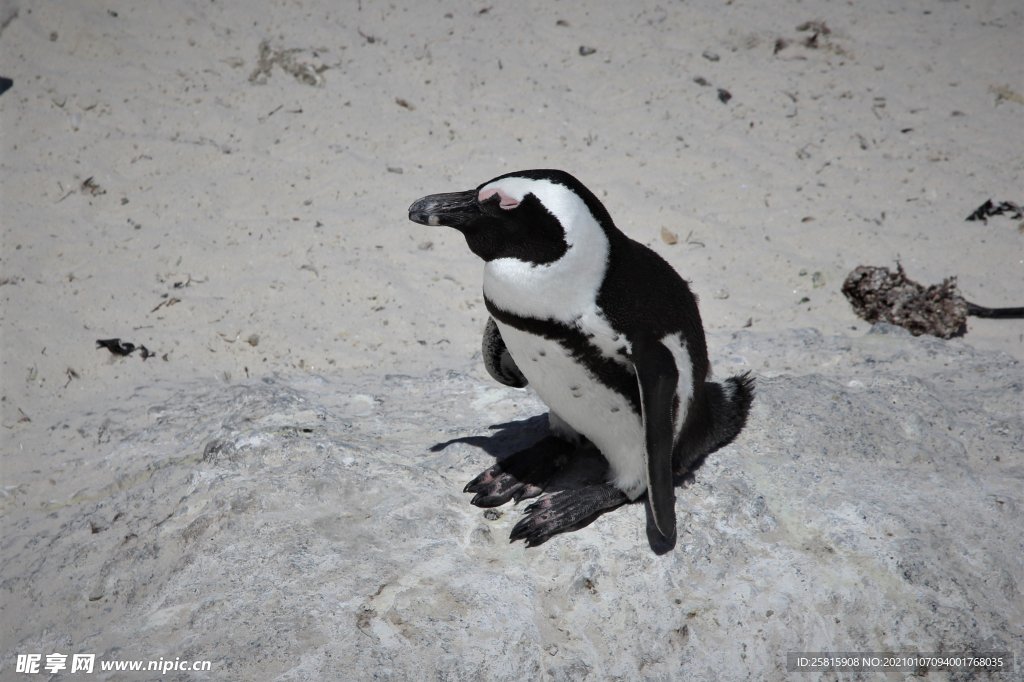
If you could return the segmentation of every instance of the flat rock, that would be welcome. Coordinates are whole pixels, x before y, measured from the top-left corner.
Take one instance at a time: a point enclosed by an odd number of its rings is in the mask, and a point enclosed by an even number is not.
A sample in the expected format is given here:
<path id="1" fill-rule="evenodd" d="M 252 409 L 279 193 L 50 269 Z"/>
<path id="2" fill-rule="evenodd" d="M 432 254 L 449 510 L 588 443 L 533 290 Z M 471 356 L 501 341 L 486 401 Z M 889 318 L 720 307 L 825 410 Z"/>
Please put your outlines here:
<path id="1" fill-rule="evenodd" d="M 67 424 L 98 434 L 93 454 L 57 465 L 58 450 L 41 456 L 53 478 L 6 494 L 2 515 L 4 639 L 2 671 L 12 671 L 16 653 L 95 652 L 98 660 L 175 658 L 213 661 L 208 679 L 550 680 L 784 678 L 787 651 L 1024 651 L 1024 555 L 1023 374 L 1019 363 L 1003 353 L 979 352 L 963 342 L 912 336 L 897 327 L 877 325 L 863 338 L 824 337 L 813 330 L 712 336 L 718 378 L 749 368 L 757 374 L 757 399 L 747 428 L 733 444 L 713 454 L 691 484 L 677 492 L 678 546 L 660 558 L 647 547 L 643 507 L 628 506 L 531 551 L 507 539 L 525 504 L 484 513 L 460 490 L 478 471 L 544 433 L 544 408 L 530 392 L 510 389 L 458 372 L 399 375 L 272 377 L 228 385 L 212 382 L 140 388 L 114 410 L 69 415 Z M 197 679 L 184 673 L 168 673 L 160 679 Z"/>

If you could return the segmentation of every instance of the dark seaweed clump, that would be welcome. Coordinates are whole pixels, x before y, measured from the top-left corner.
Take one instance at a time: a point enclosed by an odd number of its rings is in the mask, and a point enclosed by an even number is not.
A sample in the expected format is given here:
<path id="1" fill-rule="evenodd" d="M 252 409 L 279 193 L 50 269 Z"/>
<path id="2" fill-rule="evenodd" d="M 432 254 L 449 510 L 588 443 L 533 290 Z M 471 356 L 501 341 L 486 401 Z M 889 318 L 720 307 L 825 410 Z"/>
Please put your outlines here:
<path id="1" fill-rule="evenodd" d="M 948 339 L 955 335 L 962 335 L 966 330 L 965 320 L 968 314 L 968 303 L 957 291 L 955 276 L 945 279 L 941 284 L 925 287 L 907 278 L 899 262 L 895 273 L 885 267 L 859 266 L 849 274 L 842 287 L 843 292 L 861 318 L 871 323 L 882 322 L 904 327 L 916 336 L 926 334 Z"/>

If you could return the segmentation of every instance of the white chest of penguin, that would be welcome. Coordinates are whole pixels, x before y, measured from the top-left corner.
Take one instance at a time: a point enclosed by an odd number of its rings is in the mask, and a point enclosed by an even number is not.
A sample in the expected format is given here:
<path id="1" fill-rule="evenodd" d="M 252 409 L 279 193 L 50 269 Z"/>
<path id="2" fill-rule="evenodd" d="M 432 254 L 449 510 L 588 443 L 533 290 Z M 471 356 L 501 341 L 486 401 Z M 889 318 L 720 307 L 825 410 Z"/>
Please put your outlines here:
<path id="1" fill-rule="evenodd" d="M 641 419 L 624 396 L 597 380 L 584 365 L 576 361 L 569 350 L 557 341 L 522 331 L 496 321 L 507 348 L 537 395 L 557 417 L 591 441 L 609 461 L 611 471 L 609 482 L 634 499 L 645 491 L 647 483 L 643 453 L 644 433 Z M 592 331 L 580 329 L 587 335 Z"/>

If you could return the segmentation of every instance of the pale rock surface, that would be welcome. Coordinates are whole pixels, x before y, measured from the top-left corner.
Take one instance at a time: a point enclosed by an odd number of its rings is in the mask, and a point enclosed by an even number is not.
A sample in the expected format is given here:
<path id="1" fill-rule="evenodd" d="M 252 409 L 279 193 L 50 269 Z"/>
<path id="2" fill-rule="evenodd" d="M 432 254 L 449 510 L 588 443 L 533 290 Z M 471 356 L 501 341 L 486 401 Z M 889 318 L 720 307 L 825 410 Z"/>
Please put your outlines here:
<path id="1" fill-rule="evenodd" d="M 679 541 L 676 550 L 658 558 L 647 548 L 642 507 L 630 506 L 604 516 L 588 527 L 529 550 L 506 539 L 522 508 L 502 507 L 498 515 L 472 507 L 460 488 L 481 469 L 544 431 L 543 407 L 531 394 L 453 371 L 414 376 L 272 377 L 230 385 L 199 381 L 168 388 L 140 387 L 106 418 L 85 412 L 70 414 L 65 425 L 104 441 L 96 456 L 62 462 L 59 452 L 38 461 L 54 473 L 46 488 L 19 490 L 4 511 L 5 648 L 12 651 L 91 650 L 105 659 L 177 657 L 214 661 L 208 679 L 523 680 L 784 678 L 786 651 L 939 651 L 1022 650 L 1024 614 L 1021 528 L 1024 484 L 1021 365 L 1010 357 L 879 325 L 862 338 L 824 337 L 812 329 L 772 335 L 747 332 L 715 335 L 718 375 L 758 366 L 758 397 L 747 428 L 734 444 L 712 455 L 691 485 L 678 491 Z"/>

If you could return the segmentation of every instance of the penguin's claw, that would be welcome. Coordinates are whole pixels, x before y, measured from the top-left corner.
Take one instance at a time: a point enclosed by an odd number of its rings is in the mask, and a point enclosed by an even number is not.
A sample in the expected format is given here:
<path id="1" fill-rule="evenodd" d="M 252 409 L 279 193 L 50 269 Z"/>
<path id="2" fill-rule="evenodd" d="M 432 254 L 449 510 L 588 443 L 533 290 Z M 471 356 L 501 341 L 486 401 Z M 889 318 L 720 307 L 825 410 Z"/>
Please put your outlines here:
<path id="1" fill-rule="evenodd" d="M 491 467 L 479 475 L 464 488 L 464 493 L 476 493 L 471 501 L 473 505 L 486 508 L 499 506 L 507 502 L 524 484 L 513 475 L 502 471 L 500 463 Z"/>
<path id="2" fill-rule="evenodd" d="M 612 486 L 605 484 L 598 484 L 575 490 L 565 490 L 545 495 L 526 508 L 526 516 L 519 521 L 511 532 L 510 541 L 525 540 L 527 548 L 541 545 L 554 535 L 579 529 L 589 524 L 599 516 L 628 502 L 626 495 Z"/>
<path id="3" fill-rule="evenodd" d="M 516 504 L 522 500 L 534 498 L 540 495 L 544 491 L 544 487 L 527 483 L 525 483 L 515 494 L 513 499 Z"/>

